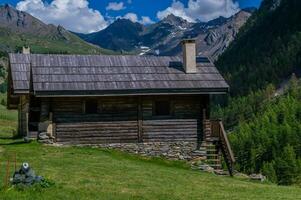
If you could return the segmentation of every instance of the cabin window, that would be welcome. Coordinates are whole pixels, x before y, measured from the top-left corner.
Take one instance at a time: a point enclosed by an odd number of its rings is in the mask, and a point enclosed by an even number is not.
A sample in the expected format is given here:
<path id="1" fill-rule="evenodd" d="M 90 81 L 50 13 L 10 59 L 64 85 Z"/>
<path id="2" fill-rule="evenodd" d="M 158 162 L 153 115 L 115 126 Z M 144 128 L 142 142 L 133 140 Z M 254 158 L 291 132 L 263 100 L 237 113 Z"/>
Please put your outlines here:
<path id="1" fill-rule="evenodd" d="M 89 99 L 85 101 L 85 113 L 88 114 L 94 114 L 98 113 L 98 103 L 97 99 Z"/>
<path id="2" fill-rule="evenodd" d="M 153 115 L 158 116 L 167 116 L 171 115 L 171 106 L 170 101 L 166 100 L 159 100 L 154 102 L 153 111 Z"/>

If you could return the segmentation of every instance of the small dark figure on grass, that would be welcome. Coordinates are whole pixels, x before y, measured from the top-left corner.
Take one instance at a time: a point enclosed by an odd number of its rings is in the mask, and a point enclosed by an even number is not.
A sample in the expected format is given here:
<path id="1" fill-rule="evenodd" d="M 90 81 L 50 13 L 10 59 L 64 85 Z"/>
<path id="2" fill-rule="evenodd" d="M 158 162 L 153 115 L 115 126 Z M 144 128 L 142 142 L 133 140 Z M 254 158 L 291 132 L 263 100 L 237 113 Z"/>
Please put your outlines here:
<path id="1" fill-rule="evenodd" d="M 14 173 L 13 177 L 11 180 L 12 185 L 16 186 L 18 188 L 25 188 L 31 186 L 40 186 L 43 188 L 47 188 L 54 184 L 50 181 L 47 180 L 41 176 L 37 176 L 34 171 L 29 165 L 28 163 L 23 163 L 20 169 Z"/>

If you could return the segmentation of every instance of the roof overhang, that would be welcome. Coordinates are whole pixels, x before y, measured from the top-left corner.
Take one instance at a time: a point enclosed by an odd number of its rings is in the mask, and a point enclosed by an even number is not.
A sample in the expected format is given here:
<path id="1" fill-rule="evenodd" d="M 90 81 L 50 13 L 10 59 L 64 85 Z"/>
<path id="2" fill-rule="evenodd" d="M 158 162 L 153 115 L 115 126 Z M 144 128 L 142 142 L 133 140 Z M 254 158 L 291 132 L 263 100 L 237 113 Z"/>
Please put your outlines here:
<path id="1" fill-rule="evenodd" d="M 229 88 L 215 88 L 213 89 L 209 88 L 207 89 L 173 89 L 175 90 L 169 89 L 158 89 L 154 90 L 150 89 L 136 90 L 119 90 L 111 91 L 113 90 L 103 91 L 41 91 L 35 91 L 34 94 L 37 97 L 73 97 L 94 96 L 137 96 L 158 95 L 186 95 L 207 94 L 226 94 L 229 92 Z"/>

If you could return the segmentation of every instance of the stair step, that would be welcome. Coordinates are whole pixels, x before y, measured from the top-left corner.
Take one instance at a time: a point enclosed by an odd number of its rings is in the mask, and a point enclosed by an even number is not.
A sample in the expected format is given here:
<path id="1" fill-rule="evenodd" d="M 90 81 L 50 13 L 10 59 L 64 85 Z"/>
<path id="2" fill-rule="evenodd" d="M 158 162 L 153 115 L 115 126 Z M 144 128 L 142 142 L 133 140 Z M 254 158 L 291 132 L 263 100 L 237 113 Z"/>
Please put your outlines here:
<path id="1" fill-rule="evenodd" d="M 221 140 L 217 137 L 209 137 L 211 138 L 206 138 L 206 141 L 213 142 Z"/>
<path id="2" fill-rule="evenodd" d="M 221 165 L 217 164 L 202 164 L 204 165 L 199 165 L 199 168 L 203 166 L 209 166 L 213 168 L 217 168 L 217 167 L 221 168 Z"/>
<path id="3" fill-rule="evenodd" d="M 195 151 L 191 153 L 194 155 L 206 155 L 206 151 Z"/>
<path id="4" fill-rule="evenodd" d="M 207 147 L 206 151 L 215 152 L 217 152 L 217 150 L 214 146 L 214 148 L 210 148 L 208 149 Z"/>
<path id="5" fill-rule="evenodd" d="M 215 169 L 221 169 L 223 167 L 220 165 L 214 165 L 208 164 L 209 166 Z"/>
<path id="6" fill-rule="evenodd" d="M 207 161 L 210 162 L 220 162 L 220 159 L 212 159 L 208 158 L 210 159 L 207 158 Z"/>
<path id="7" fill-rule="evenodd" d="M 207 157 L 219 157 L 219 154 L 206 154 Z"/>
<path id="8" fill-rule="evenodd" d="M 203 146 L 214 146 L 216 145 L 212 143 L 214 142 L 208 141 L 204 142 L 200 145 Z"/>

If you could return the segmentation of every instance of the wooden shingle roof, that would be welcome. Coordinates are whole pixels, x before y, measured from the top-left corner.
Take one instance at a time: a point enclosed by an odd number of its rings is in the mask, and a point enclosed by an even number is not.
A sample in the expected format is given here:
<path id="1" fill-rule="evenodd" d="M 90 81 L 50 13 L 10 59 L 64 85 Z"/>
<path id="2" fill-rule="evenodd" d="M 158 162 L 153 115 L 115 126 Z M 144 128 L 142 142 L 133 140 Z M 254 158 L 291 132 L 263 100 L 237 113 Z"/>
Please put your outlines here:
<path id="1" fill-rule="evenodd" d="M 183 70 L 181 57 L 132 56 L 118 55 L 120 56 L 94 55 L 50 55 L 28 54 L 10 54 L 10 64 L 14 93 L 25 93 L 31 90 L 37 95 L 109 95 L 120 94 L 181 93 L 223 93 L 228 91 L 229 86 L 212 63 L 206 61 L 202 61 L 197 64 L 197 73 L 191 74 L 186 74 Z"/>

